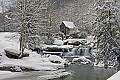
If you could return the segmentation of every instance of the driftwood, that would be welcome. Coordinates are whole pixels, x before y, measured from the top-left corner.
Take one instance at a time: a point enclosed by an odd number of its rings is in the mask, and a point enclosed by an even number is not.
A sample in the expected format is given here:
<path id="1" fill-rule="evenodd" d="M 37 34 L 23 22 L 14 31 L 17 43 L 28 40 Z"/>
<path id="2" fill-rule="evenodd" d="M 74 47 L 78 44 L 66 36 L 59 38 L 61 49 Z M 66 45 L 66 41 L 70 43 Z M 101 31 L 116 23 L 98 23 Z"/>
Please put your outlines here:
<path id="1" fill-rule="evenodd" d="M 30 55 L 27 53 L 22 53 L 24 54 L 20 57 L 19 57 L 21 53 L 19 53 L 7 50 L 4 50 L 6 54 L 7 57 L 10 58 L 19 59 L 24 57 L 28 57 Z"/>

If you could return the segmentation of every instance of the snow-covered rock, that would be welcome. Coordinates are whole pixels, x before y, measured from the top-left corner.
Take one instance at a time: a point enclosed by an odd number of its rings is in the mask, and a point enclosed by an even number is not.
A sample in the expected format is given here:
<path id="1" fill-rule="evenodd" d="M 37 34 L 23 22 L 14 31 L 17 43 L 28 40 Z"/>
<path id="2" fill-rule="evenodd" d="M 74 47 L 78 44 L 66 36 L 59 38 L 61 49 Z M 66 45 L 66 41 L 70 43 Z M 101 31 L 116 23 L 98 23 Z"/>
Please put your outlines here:
<path id="1" fill-rule="evenodd" d="M 63 45 L 63 41 L 61 40 L 59 40 L 55 39 L 53 44 L 58 45 Z"/>
<path id="2" fill-rule="evenodd" d="M 81 42 L 86 43 L 88 41 L 85 39 L 67 39 L 65 40 L 64 41 L 64 42 L 73 43 L 77 42 Z"/>
<path id="3" fill-rule="evenodd" d="M 65 63 L 66 63 L 66 61 L 60 57 L 55 55 L 50 55 L 49 58 L 50 61 L 52 62 Z"/>
<path id="4" fill-rule="evenodd" d="M 0 33 L 0 52 L 2 55 L 1 60 L 2 60 L 0 65 L 3 66 L 5 65 L 12 66 L 10 65 L 23 67 L 30 68 L 31 68 L 35 70 L 41 70 L 43 71 L 48 70 L 46 71 L 50 70 L 49 71 L 53 70 L 57 70 L 61 68 L 64 68 L 64 65 L 63 64 L 59 64 L 51 63 L 47 57 L 43 57 L 35 52 L 33 52 L 30 50 L 25 50 L 25 52 L 30 54 L 29 57 L 24 57 L 21 59 L 12 59 L 8 58 L 5 54 L 4 49 L 13 50 L 17 52 L 20 52 L 18 51 L 19 49 L 19 37 L 17 33 L 11 33 L 7 32 L 3 33 L 4 32 Z M 14 68 L 18 70 L 19 70 L 19 67 Z"/>
<path id="5" fill-rule="evenodd" d="M 95 63 L 94 66 L 100 68 L 104 68 L 104 64 L 99 63 L 99 64 L 96 65 Z"/>
<path id="6" fill-rule="evenodd" d="M 20 48 L 14 47 L 8 47 L 4 49 L 5 52 L 7 57 L 10 58 L 19 59 L 24 57 L 28 57 L 29 55 L 29 53 L 25 51 L 23 53 L 21 57 L 19 57 L 21 53 L 19 49 Z"/>
<path id="7" fill-rule="evenodd" d="M 40 79 L 45 80 L 49 80 L 58 78 L 63 77 L 65 77 L 72 74 L 68 72 L 66 72 L 63 70 L 64 71 L 60 70 L 55 72 L 48 74 L 50 75 L 39 76 L 39 79 L 42 80 Z"/>
<path id="8" fill-rule="evenodd" d="M 82 56 L 78 58 L 75 58 L 71 61 L 74 63 L 87 64 L 91 63 L 91 60 L 90 60 L 83 56 Z"/>
<path id="9" fill-rule="evenodd" d="M 113 65 L 109 66 L 104 66 L 106 65 L 101 62 L 100 64 L 100 61 L 97 65 L 95 61 L 94 66 L 94 67 L 103 68 L 113 68 L 114 66 Z"/>

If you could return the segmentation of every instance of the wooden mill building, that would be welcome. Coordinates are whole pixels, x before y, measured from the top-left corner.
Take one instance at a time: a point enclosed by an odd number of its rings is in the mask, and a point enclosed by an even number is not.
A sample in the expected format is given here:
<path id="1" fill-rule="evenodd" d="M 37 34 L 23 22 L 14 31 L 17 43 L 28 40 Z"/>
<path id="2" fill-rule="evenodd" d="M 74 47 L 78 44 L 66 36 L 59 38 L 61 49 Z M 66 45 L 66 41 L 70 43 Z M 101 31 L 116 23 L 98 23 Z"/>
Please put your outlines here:
<path id="1" fill-rule="evenodd" d="M 73 32 L 75 28 L 75 26 L 73 22 L 67 21 L 63 21 L 61 25 L 60 26 L 60 30 L 63 34 L 64 32 L 65 37 L 66 36 Z"/>

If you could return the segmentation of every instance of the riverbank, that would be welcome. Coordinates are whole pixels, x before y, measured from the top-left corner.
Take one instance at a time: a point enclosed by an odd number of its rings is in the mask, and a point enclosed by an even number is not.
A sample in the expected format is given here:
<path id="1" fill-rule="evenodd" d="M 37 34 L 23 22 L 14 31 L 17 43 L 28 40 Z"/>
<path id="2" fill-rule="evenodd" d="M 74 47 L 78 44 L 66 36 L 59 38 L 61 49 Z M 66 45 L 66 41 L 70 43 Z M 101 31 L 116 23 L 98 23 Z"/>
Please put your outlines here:
<path id="1" fill-rule="evenodd" d="M 64 71 L 58 71 L 65 68 L 63 63 L 59 64 L 53 63 L 50 61 L 48 57 L 42 56 L 41 55 L 36 53 L 37 52 L 32 52 L 31 50 L 27 50 L 26 48 L 25 52 L 30 54 L 29 55 L 28 57 L 24 57 L 20 59 L 9 58 L 7 57 L 5 52 L 4 49 L 8 49 L 18 51 L 19 49 L 19 35 L 17 33 L 1 32 L 0 35 L 0 56 L 1 54 L 0 59 L 0 70 L 2 70 L 0 75 L 0 80 L 2 80 L 2 77 L 7 78 L 15 76 L 21 74 L 19 75 L 26 73 L 30 74 L 30 73 L 35 71 L 36 73 L 39 72 L 43 71 L 44 72 L 48 71 L 53 72 L 55 71 L 56 74 L 59 74 L 58 78 L 59 76 L 63 76 L 63 75 L 59 75 L 63 73 L 65 75 L 69 75 L 70 74 Z M 4 73 L 4 77 L 3 75 Z"/>
<path id="2" fill-rule="evenodd" d="M 52 79 L 53 80 L 106 80 L 115 73 L 115 69 L 113 68 L 99 68 L 88 65 L 79 65 L 74 64 L 70 65 L 70 66 L 66 68 L 66 71 L 70 72 L 72 74 L 69 76 L 64 78 Z"/>
<path id="3" fill-rule="evenodd" d="M 0 79 L 1 80 L 106 80 L 115 73 L 115 69 L 113 68 L 98 68 L 88 65 L 84 65 L 73 64 L 69 65 L 67 68 L 66 66 L 66 70 L 56 71 L 44 71 L 26 72 L 20 73 L 12 74 L 11 73 L 12 77 L 4 79 Z"/>
<path id="4" fill-rule="evenodd" d="M 106 80 L 118 80 L 120 77 L 120 71 L 119 71 L 113 75 L 109 78 Z"/>

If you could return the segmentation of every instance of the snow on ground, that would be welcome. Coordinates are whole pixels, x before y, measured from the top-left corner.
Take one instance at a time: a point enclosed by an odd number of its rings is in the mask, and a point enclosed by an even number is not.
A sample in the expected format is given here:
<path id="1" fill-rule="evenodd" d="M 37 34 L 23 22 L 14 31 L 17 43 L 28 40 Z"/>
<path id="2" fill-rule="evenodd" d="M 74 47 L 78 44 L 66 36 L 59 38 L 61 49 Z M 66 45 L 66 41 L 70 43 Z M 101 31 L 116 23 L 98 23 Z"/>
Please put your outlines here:
<path id="1" fill-rule="evenodd" d="M 7 71 L 0 71 L 0 75 L 9 74 L 13 72 Z"/>
<path id="2" fill-rule="evenodd" d="M 16 33 L 12 33 L 2 32 L 0 34 L 0 54 L 4 49 L 5 47 L 18 46 L 19 40 L 18 42 L 18 37 Z"/>
<path id="3" fill-rule="evenodd" d="M 13 77 L 14 76 L 18 76 L 22 74 L 19 72 L 13 72 L 15 73 L 8 71 L 0 71 L 0 80 L 7 78 Z"/>
<path id="4" fill-rule="evenodd" d="M 94 42 L 94 36 L 90 35 L 91 36 L 87 36 L 87 41 L 90 42 Z"/>
<path id="5" fill-rule="evenodd" d="M 49 59 L 44 57 L 45 58 L 41 58 L 41 56 L 35 52 L 30 52 L 29 50 L 30 56 L 29 57 L 25 57 L 22 59 L 17 60 L 19 59 L 11 59 L 7 58 L 4 54 L 2 58 L 4 59 L 0 65 L 1 67 L 1 65 L 5 66 L 9 66 L 13 65 L 18 66 L 22 66 L 30 68 L 37 70 L 57 70 L 59 68 L 64 68 L 64 65 L 60 64 L 55 64 L 50 62 Z"/>
<path id="6" fill-rule="evenodd" d="M 79 42 L 86 42 L 86 39 L 67 39 L 63 41 L 66 42 L 73 43 L 78 41 Z"/>
<path id="7" fill-rule="evenodd" d="M 62 49 L 67 48 L 73 48 L 73 45 L 44 45 L 43 49 L 44 48 L 64 48 Z"/>
<path id="8" fill-rule="evenodd" d="M 67 62 L 66 61 L 60 57 L 55 55 L 50 55 L 49 58 L 49 60 L 54 62 L 57 61 L 63 63 L 63 64 Z"/>
<path id="9" fill-rule="evenodd" d="M 54 72 L 48 75 L 43 76 L 39 76 L 39 79 L 42 80 L 40 79 L 45 80 L 49 80 L 59 78 L 62 76 L 64 77 L 65 76 L 72 75 L 70 73 L 66 72 L 62 72 L 60 71 L 59 75 L 58 72 Z"/>
<path id="10" fill-rule="evenodd" d="M 118 71 L 118 72 L 114 74 L 114 75 L 107 79 L 108 80 L 119 80 L 120 78 L 120 71 Z"/>
<path id="11" fill-rule="evenodd" d="M 12 73 L 11 71 L 10 76 L 4 76 L 6 75 L 2 76 L 2 79 L 0 76 L 0 80 L 49 80 L 56 79 L 57 80 L 57 78 L 64 77 L 71 75 L 72 74 L 64 71 L 66 70 L 60 70 L 56 71 L 44 71 L 30 72 L 24 72 L 22 73 L 18 72 Z"/>
<path id="12" fill-rule="evenodd" d="M 95 58 L 94 67 L 101 68 L 106 68 L 104 67 L 111 68 L 115 68 L 114 65 L 109 66 L 111 65 L 108 66 L 104 66 L 106 65 L 102 62 L 99 62 L 99 64 Z"/>
<path id="13" fill-rule="evenodd" d="M 6 56 L 4 50 L 5 49 L 10 49 L 10 51 L 13 47 L 13 50 L 17 51 L 19 47 L 19 39 L 17 35 L 17 33 L 11 33 L 5 32 L 3 33 L 4 32 L 0 33 L 0 53 L 2 54 L 0 66 L 13 66 L 11 65 L 17 66 L 21 66 L 33 68 L 36 70 L 44 70 L 42 71 L 47 70 L 58 70 L 58 68 L 64 68 L 64 65 L 63 64 L 59 64 L 51 63 L 47 57 L 43 57 L 35 52 L 33 52 L 29 50 L 24 50 L 31 55 L 28 56 L 30 57 L 25 57 L 21 59 L 10 59 L 7 57 Z M 9 72 L 5 72 L 5 73 L 7 76 Z M 1 77 L 1 73 L 0 75 Z"/>
<path id="14" fill-rule="evenodd" d="M 96 65 L 96 63 L 94 63 L 94 66 L 100 68 L 104 68 L 104 64 L 100 63 Z"/>
<path id="15" fill-rule="evenodd" d="M 59 45 L 63 45 L 63 41 L 61 40 L 55 39 L 54 43 L 52 44 Z"/>

